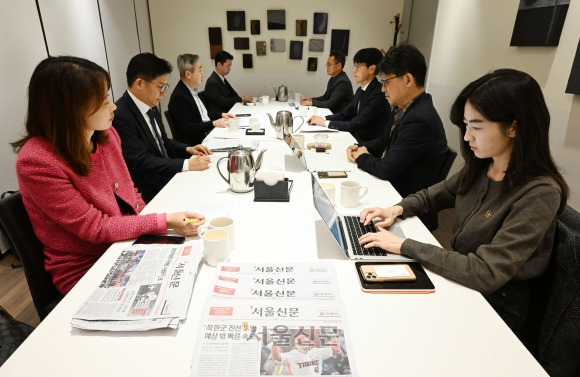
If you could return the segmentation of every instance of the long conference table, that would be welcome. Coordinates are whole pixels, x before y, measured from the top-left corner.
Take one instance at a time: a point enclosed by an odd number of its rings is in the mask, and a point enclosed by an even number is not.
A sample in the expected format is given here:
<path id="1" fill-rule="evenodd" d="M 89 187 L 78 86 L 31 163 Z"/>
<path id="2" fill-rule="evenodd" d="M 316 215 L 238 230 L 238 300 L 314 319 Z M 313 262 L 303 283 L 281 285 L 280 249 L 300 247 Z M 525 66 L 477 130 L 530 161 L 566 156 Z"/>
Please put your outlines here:
<path id="1" fill-rule="evenodd" d="M 259 149 L 267 149 L 261 168 L 281 166 L 286 177 L 294 181 L 289 203 L 254 202 L 254 193 L 234 193 L 216 171 L 216 161 L 227 153 L 214 153 L 209 170 L 177 174 L 169 183 L 144 209 L 144 213 L 176 211 L 186 201 L 223 201 L 232 203 L 228 216 L 236 220 L 236 246 L 229 259 L 233 262 L 305 262 L 326 261 L 335 267 L 339 283 L 340 296 L 346 307 L 346 315 L 352 346 L 348 356 L 355 359 L 357 376 L 543 376 L 547 374 L 479 293 L 427 270 L 437 292 L 430 294 L 368 294 L 361 291 L 353 261 L 346 258 L 314 208 L 312 200 L 311 174 L 303 168 L 286 143 L 276 138 L 267 113 L 275 117 L 278 110 L 289 110 L 298 116 L 298 110 L 286 104 L 273 101 L 267 105 L 245 106 L 235 104 L 232 113 L 249 113 L 258 118 L 266 132 L 264 136 L 246 136 L 243 130 L 238 131 L 240 140 L 259 140 Z M 102 280 L 122 250 L 132 245 L 131 240 L 113 244 L 99 260 L 1 368 L 0 376 L 161 376 L 188 377 L 208 289 L 216 268 L 204 263 L 198 272 L 187 319 L 179 329 L 124 333 L 85 331 L 70 327 L 71 318 Z M 390 184 L 359 170 L 347 161 L 345 149 L 355 141 L 349 133 L 328 133 L 332 147 L 327 156 L 337 163 L 340 170 L 350 166 L 347 180 L 356 180 L 369 189 L 357 208 L 342 208 L 338 200 L 340 179 L 327 180 L 337 185 L 337 210 L 342 214 L 357 214 L 366 206 L 388 206 L 398 202 L 401 198 Z M 401 221 L 401 229 L 410 238 L 437 245 L 437 241 L 416 217 Z M 232 133 L 224 129 L 215 129 L 207 138 L 232 137 Z M 313 133 L 304 132 L 306 143 L 313 141 Z M 327 109 L 319 109 L 319 114 L 328 114 Z"/>

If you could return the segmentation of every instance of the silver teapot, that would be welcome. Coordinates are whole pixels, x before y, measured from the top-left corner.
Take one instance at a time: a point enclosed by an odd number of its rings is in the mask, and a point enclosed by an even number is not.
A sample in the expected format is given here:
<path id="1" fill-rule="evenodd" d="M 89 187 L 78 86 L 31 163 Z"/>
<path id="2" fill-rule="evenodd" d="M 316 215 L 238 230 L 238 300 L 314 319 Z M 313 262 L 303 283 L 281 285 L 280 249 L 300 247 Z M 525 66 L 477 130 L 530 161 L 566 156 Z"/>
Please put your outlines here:
<path id="1" fill-rule="evenodd" d="M 285 136 L 292 135 L 293 131 L 294 121 L 295 118 L 301 118 L 302 122 L 299 127 L 304 123 L 304 119 L 302 116 L 298 115 L 294 117 L 290 111 L 283 110 L 277 112 L 275 122 L 272 116 L 268 113 L 267 115 L 269 116 L 271 124 L 274 128 L 276 132 L 276 138 L 279 139 L 284 140 Z"/>
<path id="2" fill-rule="evenodd" d="M 243 147 L 241 144 L 238 147 L 229 151 L 227 157 L 220 158 L 217 163 L 217 169 L 222 178 L 229 184 L 233 192 L 242 193 L 251 191 L 254 187 L 255 176 L 256 172 L 260 167 L 265 149 L 260 152 L 255 163 L 253 158 L 252 151 Z M 220 166 L 223 161 L 228 161 L 228 171 L 227 178 L 221 171 Z"/>
<path id="3" fill-rule="evenodd" d="M 274 86 L 274 89 L 276 96 L 277 101 L 281 102 L 285 102 L 288 101 L 288 97 L 289 93 L 288 89 L 285 85 L 281 85 L 280 87 L 276 89 Z"/>

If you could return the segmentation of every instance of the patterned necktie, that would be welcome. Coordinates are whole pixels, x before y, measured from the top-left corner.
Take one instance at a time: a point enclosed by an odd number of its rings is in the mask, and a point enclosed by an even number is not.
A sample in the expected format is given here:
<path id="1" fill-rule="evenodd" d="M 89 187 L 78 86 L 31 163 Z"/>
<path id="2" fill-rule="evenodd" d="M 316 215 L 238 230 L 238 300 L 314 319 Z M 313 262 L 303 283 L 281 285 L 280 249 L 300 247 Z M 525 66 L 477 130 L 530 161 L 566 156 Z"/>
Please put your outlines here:
<path id="1" fill-rule="evenodd" d="M 153 109 L 149 109 L 147 112 L 148 116 L 149 116 L 152 128 L 159 144 L 160 149 L 164 157 L 168 157 L 168 155 L 164 145 L 163 140 L 160 135 L 157 129 Z"/>

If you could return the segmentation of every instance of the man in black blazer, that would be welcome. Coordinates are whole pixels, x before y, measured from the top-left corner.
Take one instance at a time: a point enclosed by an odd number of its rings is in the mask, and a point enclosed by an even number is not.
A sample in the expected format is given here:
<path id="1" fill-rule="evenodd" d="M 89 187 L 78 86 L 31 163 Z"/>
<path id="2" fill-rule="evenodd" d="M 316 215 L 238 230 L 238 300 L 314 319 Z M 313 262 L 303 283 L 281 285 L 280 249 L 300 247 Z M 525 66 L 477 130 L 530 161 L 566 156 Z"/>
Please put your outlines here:
<path id="1" fill-rule="evenodd" d="M 348 147 L 347 154 L 349 161 L 356 163 L 359 168 L 381 179 L 389 181 L 399 193 L 403 197 L 426 188 L 436 183 L 445 160 L 447 152 L 447 141 L 442 122 L 433 104 L 431 96 L 423 90 L 427 69 L 424 57 L 418 49 L 410 45 L 400 45 L 389 50 L 379 64 L 383 84 L 382 89 L 386 98 L 393 108 L 386 128 L 379 138 Z M 436 214 L 420 217 L 429 229 L 435 229 L 437 225 L 437 218 Z"/>
<path id="2" fill-rule="evenodd" d="M 127 73 L 128 89 L 116 103 L 117 107 L 114 113 L 113 125 L 121 138 L 123 156 L 135 185 L 140 191 L 145 202 L 149 202 L 171 179 L 177 172 L 192 170 L 204 170 L 208 168 L 210 158 L 205 155 L 212 153 L 205 147 L 200 145 L 194 147 L 169 139 L 166 134 L 157 106 L 166 93 L 168 86 L 167 81 L 172 70 L 171 63 L 150 53 L 143 53 L 134 56 L 128 64 Z"/>
<path id="3" fill-rule="evenodd" d="M 248 94 L 239 95 L 233 88 L 225 78 L 231 71 L 233 56 L 225 51 L 218 51 L 215 57 L 215 69 L 206 82 L 204 94 L 206 99 L 207 110 L 212 113 L 227 113 L 236 103 L 244 101 L 253 101 L 253 97 Z"/>
<path id="4" fill-rule="evenodd" d="M 183 54 L 178 56 L 177 61 L 177 65 L 181 78 L 171 95 L 168 105 L 169 113 L 173 124 L 174 132 L 173 139 L 179 141 L 192 145 L 200 144 L 209 132 L 211 132 L 215 127 L 222 128 L 227 126 L 227 119 L 236 117 L 230 113 L 212 113 L 208 112 L 201 98 L 197 89 L 203 80 L 203 74 L 202 65 L 198 55 L 188 54 Z"/>
<path id="5" fill-rule="evenodd" d="M 327 74 L 331 76 L 328 82 L 326 91 L 322 96 L 311 98 L 302 98 L 299 104 L 307 106 L 313 106 L 330 109 L 334 113 L 339 112 L 351 102 L 353 98 L 352 85 L 347 75 L 343 70 L 345 65 L 345 55 L 340 51 L 332 51 L 326 63 Z"/>
<path id="6" fill-rule="evenodd" d="M 390 110 L 389 103 L 381 92 L 381 84 L 376 80 L 377 66 L 382 57 L 382 53 L 376 48 L 365 48 L 357 52 L 353 58 L 354 63 L 353 76 L 354 82 L 360 85 L 356 92 L 352 101 L 340 112 L 324 117 L 314 115 L 306 121 L 310 124 L 323 126 L 333 129 L 350 132 L 358 143 L 375 139 L 381 136 L 388 120 Z"/>

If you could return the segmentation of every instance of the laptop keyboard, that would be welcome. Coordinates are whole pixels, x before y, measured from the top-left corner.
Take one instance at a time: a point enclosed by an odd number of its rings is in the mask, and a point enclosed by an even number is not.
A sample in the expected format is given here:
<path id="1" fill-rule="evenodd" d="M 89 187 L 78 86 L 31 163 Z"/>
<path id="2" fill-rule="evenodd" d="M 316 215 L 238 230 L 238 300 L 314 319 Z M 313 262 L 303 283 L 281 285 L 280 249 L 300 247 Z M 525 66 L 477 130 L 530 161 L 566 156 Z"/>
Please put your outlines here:
<path id="1" fill-rule="evenodd" d="M 351 242 L 354 255 L 377 256 L 382 256 L 387 255 L 386 251 L 377 247 L 365 248 L 358 242 L 358 238 L 364 234 L 371 232 L 376 232 L 376 228 L 371 224 L 365 226 L 365 225 L 361 223 L 358 216 L 343 216 L 345 221 L 345 225 L 351 238 Z"/>

